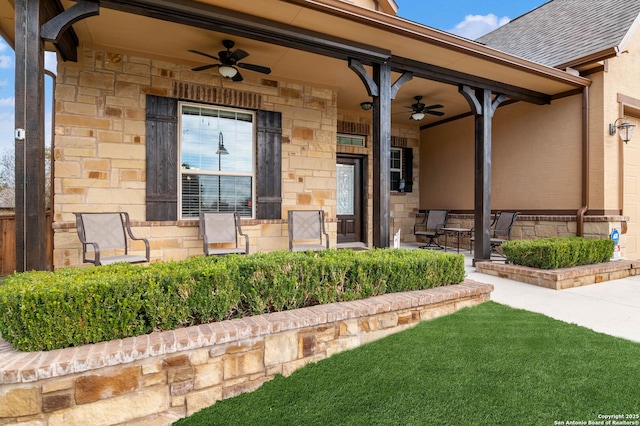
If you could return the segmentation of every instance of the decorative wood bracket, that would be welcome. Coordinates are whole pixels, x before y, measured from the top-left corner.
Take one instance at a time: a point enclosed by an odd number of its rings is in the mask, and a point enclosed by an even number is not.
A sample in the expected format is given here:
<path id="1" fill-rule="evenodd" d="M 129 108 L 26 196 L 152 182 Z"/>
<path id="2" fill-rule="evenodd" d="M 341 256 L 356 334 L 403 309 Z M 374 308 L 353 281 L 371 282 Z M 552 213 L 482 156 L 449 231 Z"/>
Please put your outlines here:
<path id="1" fill-rule="evenodd" d="M 362 64 L 359 60 L 353 58 L 349 58 L 348 64 L 349 68 L 353 70 L 358 76 L 364 84 L 369 96 L 375 97 L 379 96 L 379 88 L 373 79 L 368 73 Z"/>
<path id="2" fill-rule="evenodd" d="M 363 83 L 370 97 L 379 96 L 379 88 L 372 77 L 368 73 L 360 61 L 351 57 L 349 60 L 349 68 L 353 70 L 356 73 Z M 393 100 L 402 85 L 413 78 L 413 73 L 409 72 L 405 72 L 391 85 L 391 99 Z"/>
<path id="3" fill-rule="evenodd" d="M 459 85 L 459 91 L 465 98 L 468 102 L 471 107 L 473 115 L 480 116 L 485 113 L 489 113 L 489 117 L 493 117 L 495 111 L 498 107 L 507 97 L 502 94 L 497 94 L 493 100 L 490 105 L 489 111 L 483 111 L 483 102 L 479 100 L 477 95 L 470 86 L 464 85 Z"/>
<path id="4" fill-rule="evenodd" d="M 402 74 L 393 84 L 391 87 L 391 97 L 392 101 L 396 97 L 397 93 L 403 84 L 413 79 L 413 73 L 404 71 Z"/>
<path id="5" fill-rule="evenodd" d="M 100 4 L 99 0 L 79 0 L 78 2 L 68 9 L 55 16 L 42 25 L 41 30 L 41 38 L 46 41 L 58 43 L 65 31 L 74 23 L 85 18 L 98 15 L 99 13 Z"/>

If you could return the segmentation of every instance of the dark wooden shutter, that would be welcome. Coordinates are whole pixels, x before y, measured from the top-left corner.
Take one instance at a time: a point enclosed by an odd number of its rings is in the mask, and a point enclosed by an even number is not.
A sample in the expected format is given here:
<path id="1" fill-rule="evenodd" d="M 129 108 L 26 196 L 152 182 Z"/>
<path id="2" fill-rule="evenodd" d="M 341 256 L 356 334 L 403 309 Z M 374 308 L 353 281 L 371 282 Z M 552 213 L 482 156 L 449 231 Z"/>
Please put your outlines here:
<path id="1" fill-rule="evenodd" d="M 404 160 L 403 174 L 402 178 L 405 179 L 405 188 L 404 192 L 412 192 L 413 182 L 413 148 L 403 148 L 403 162 Z"/>
<path id="2" fill-rule="evenodd" d="M 178 103 L 177 99 L 147 95 L 146 100 L 146 221 L 168 221 L 177 220 L 178 180 L 178 169 L 177 165 L 178 151 L 177 131 L 178 127 Z"/>
<path id="3" fill-rule="evenodd" d="M 256 218 L 261 219 L 281 219 L 281 197 L 282 141 L 281 112 L 259 110 L 257 114 L 257 174 L 256 191 L 257 207 Z"/>

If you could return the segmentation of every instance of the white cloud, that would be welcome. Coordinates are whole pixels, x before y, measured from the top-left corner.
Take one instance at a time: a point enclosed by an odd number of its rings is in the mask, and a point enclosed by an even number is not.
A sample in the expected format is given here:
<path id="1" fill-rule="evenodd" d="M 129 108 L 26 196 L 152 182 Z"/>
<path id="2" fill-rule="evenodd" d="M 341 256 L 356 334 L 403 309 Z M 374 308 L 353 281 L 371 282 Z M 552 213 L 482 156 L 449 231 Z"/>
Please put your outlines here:
<path id="1" fill-rule="evenodd" d="M 509 22 L 510 22 L 510 18 L 505 16 L 506 17 L 499 18 L 493 14 L 489 14 L 487 15 L 467 15 L 463 21 L 455 26 L 452 30 L 449 30 L 449 32 L 469 39 L 474 40 L 488 33 Z"/>
<path id="2" fill-rule="evenodd" d="M 13 57 L 8 55 L 0 55 L 0 68 L 5 69 L 11 69 L 15 66 L 14 65 Z"/>
<path id="3" fill-rule="evenodd" d="M 0 53 L 4 53 L 0 55 L 0 69 L 6 69 L 13 68 L 14 64 L 13 57 L 13 53 L 7 43 L 0 39 Z M 10 54 L 4 54 L 5 52 Z"/>
<path id="4" fill-rule="evenodd" d="M 1 98 L 0 99 L 0 107 L 7 107 L 14 108 L 15 104 L 15 97 L 13 96 L 9 96 L 11 97 Z"/>
<path id="5" fill-rule="evenodd" d="M 14 145 L 15 141 L 14 137 L 15 119 L 13 111 L 9 112 L 4 112 L 0 113 L 0 154 L 7 150 L 13 150 Z"/>
<path id="6" fill-rule="evenodd" d="M 48 70 L 57 75 L 57 57 L 55 52 L 45 52 L 44 61 L 44 65 L 46 70 Z"/>

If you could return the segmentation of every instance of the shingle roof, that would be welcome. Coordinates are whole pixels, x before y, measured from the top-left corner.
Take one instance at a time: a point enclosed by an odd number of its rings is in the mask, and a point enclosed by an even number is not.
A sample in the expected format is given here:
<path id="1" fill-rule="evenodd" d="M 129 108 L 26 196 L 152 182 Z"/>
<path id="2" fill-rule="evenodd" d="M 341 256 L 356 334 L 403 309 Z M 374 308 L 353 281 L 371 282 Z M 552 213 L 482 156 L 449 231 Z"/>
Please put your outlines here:
<path id="1" fill-rule="evenodd" d="M 542 64 L 555 67 L 572 63 L 618 46 L 623 42 L 640 13 L 640 0 L 551 0 L 535 9 L 486 35 L 480 37 L 477 41 L 493 48 Z"/>

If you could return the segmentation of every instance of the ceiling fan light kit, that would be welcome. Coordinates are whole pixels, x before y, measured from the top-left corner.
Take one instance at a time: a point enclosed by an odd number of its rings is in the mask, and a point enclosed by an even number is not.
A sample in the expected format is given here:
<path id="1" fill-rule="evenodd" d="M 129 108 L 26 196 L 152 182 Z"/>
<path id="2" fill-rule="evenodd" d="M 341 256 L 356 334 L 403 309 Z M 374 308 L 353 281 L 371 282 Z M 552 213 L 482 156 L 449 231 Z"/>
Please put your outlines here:
<path id="1" fill-rule="evenodd" d="M 228 66 L 223 65 L 219 66 L 218 70 L 221 76 L 225 78 L 232 78 L 237 75 L 238 71 L 236 68 L 229 66 Z"/>
<path id="2" fill-rule="evenodd" d="M 272 70 L 268 67 L 241 62 L 245 58 L 250 55 L 246 51 L 239 49 L 231 51 L 235 44 L 233 40 L 223 40 L 222 43 L 226 50 L 218 51 L 218 57 L 195 50 L 188 51 L 216 60 L 220 64 L 209 64 L 193 68 L 192 71 L 202 71 L 217 67 L 219 74 L 225 78 L 229 78 L 237 82 L 242 81 L 243 77 L 237 68 L 240 68 L 265 74 L 270 74 Z"/>
<path id="3" fill-rule="evenodd" d="M 443 105 L 437 104 L 432 105 L 428 106 L 421 102 L 422 96 L 415 96 L 416 103 L 415 103 L 407 107 L 412 109 L 412 112 L 410 116 L 410 119 L 417 121 L 424 119 L 427 114 L 438 116 L 444 115 L 444 112 L 440 111 L 434 111 L 437 109 L 443 108 Z"/>

